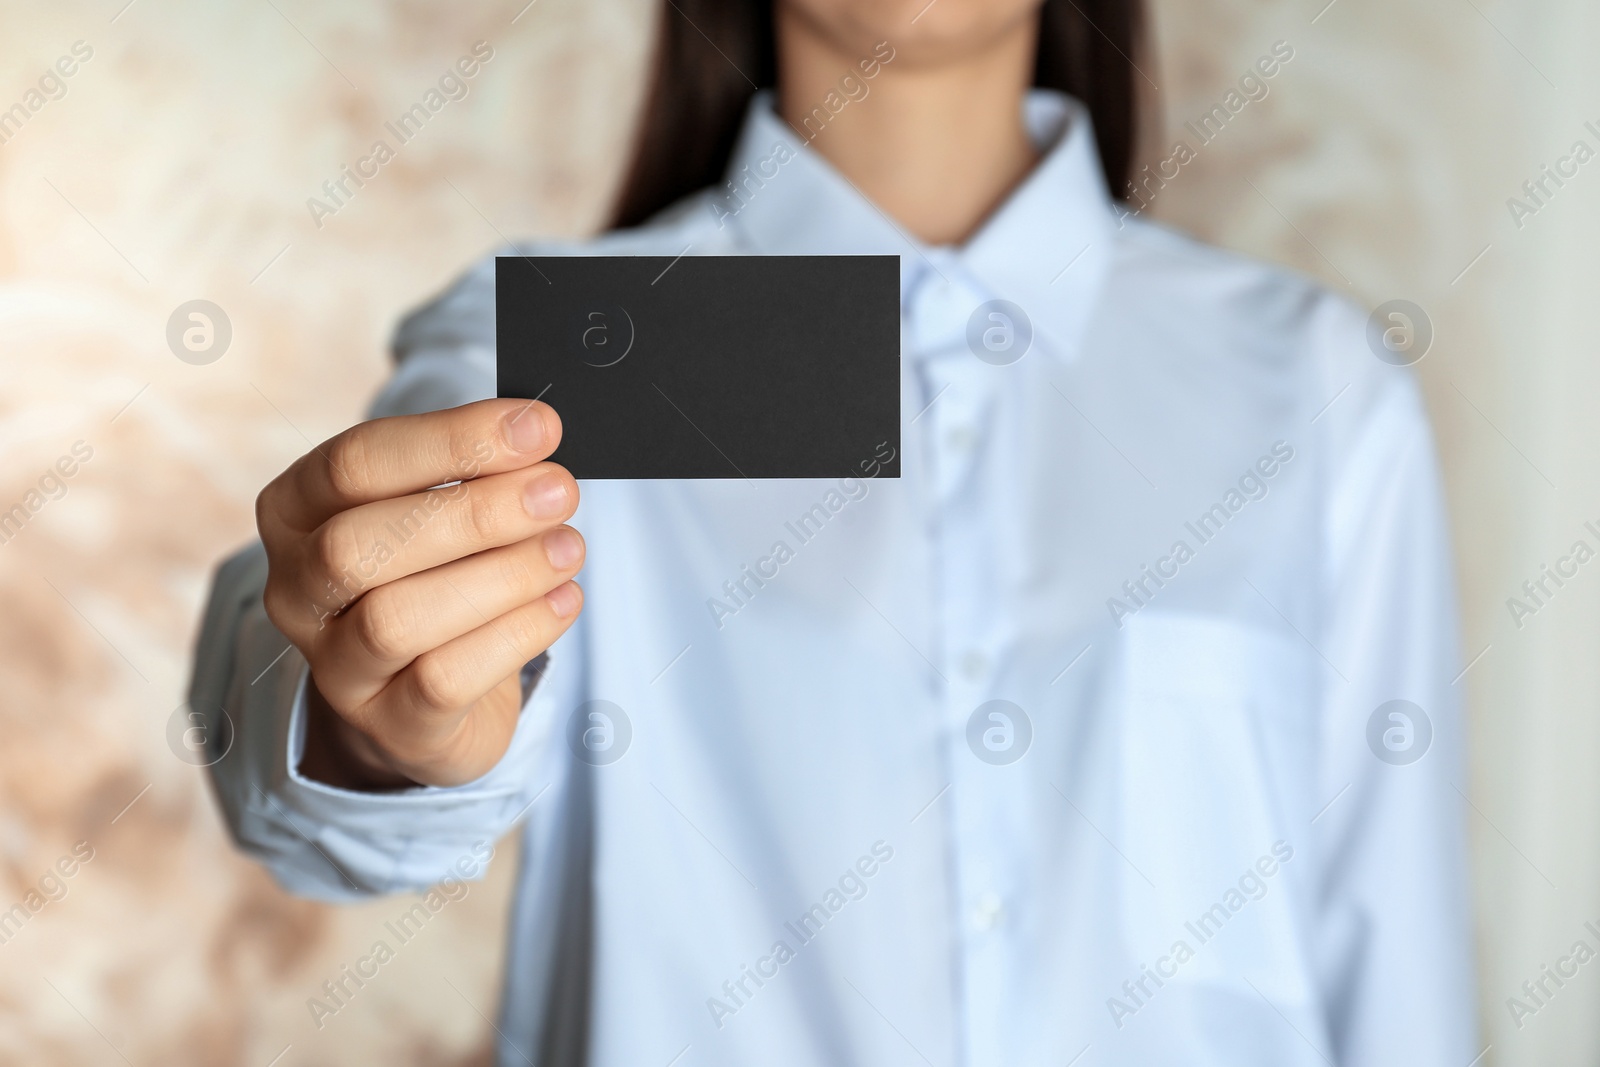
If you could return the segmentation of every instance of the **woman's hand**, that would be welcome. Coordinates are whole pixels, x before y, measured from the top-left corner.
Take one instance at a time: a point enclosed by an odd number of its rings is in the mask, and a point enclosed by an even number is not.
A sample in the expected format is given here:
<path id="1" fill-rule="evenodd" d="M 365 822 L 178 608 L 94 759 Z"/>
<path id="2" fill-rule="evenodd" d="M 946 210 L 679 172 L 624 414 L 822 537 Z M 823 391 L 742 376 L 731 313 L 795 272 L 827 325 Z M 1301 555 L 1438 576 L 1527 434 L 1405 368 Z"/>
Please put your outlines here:
<path id="1" fill-rule="evenodd" d="M 560 441 L 561 421 L 547 404 L 517 400 L 488 400 L 445 411 L 380 419 L 356 425 L 298 460 L 263 490 L 257 501 L 257 524 L 270 564 L 264 600 L 269 619 L 304 655 L 311 669 L 303 774 L 333 785 L 361 789 L 460 784 L 483 775 L 502 757 L 512 738 L 522 703 L 519 671 L 570 627 L 582 606 L 582 592 L 571 579 L 584 562 L 584 540 L 564 522 L 579 504 L 577 483 L 563 467 L 544 461 Z"/>

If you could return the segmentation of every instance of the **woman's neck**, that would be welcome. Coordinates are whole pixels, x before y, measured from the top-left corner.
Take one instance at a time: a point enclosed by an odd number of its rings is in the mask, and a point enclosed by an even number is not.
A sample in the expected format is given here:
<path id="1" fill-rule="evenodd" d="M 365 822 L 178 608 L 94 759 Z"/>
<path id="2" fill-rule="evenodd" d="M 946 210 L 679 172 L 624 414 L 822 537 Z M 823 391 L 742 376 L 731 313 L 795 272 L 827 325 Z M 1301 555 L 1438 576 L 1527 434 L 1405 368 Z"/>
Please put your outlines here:
<path id="1" fill-rule="evenodd" d="M 851 55 L 790 5 L 778 4 L 779 114 L 861 192 L 911 234 L 926 244 L 957 244 L 969 237 L 1037 163 L 1038 154 L 1023 123 L 1022 102 L 1030 83 L 1038 30 L 1036 18 L 1021 19 L 988 46 L 950 62 L 913 64 L 892 52 L 892 41 L 877 54 Z M 865 59 L 879 64 L 874 78 L 864 78 L 860 64 Z M 834 115 L 824 103 L 831 96 L 848 102 Z M 841 79 L 849 74 L 856 79 L 841 89 Z"/>

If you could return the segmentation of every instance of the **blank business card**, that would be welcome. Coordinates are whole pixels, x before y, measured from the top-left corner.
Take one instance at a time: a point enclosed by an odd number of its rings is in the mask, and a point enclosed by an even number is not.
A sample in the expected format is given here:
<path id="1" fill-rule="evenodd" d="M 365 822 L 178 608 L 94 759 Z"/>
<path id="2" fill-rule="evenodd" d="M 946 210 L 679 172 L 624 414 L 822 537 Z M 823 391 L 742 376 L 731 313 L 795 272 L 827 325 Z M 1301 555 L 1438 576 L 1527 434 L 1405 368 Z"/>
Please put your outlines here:
<path id="1" fill-rule="evenodd" d="M 887 442 L 895 451 L 878 476 L 899 477 L 900 442 L 899 263 L 897 256 L 685 256 L 677 257 L 497 257 L 496 268 L 498 396 L 543 399 L 560 413 L 565 434 L 553 458 L 579 478 L 835 478 L 858 472 Z"/>

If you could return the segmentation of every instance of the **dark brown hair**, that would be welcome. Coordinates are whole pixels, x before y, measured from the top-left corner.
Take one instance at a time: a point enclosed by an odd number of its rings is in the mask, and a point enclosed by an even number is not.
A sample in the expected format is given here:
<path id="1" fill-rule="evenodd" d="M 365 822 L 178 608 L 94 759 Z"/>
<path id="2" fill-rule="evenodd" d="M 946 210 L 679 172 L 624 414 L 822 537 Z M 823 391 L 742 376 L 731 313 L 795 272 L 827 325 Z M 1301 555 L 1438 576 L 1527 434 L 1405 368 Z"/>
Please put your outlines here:
<path id="1" fill-rule="evenodd" d="M 629 167 L 616 202 L 612 224 L 621 227 L 637 225 L 676 200 L 722 180 L 749 98 L 757 89 L 774 86 L 776 73 L 772 0 L 664 0 L 651 73 Z M 1133 62 L 1142 22 L 1141 0 L 1044 0 L 1033 84 L 1069 94 L 1084 102 L 1091 115 L 1108 187 L 1114 196 L 1122 196 L 1130 176 L 1135 146 L 1138 99 Z"/>

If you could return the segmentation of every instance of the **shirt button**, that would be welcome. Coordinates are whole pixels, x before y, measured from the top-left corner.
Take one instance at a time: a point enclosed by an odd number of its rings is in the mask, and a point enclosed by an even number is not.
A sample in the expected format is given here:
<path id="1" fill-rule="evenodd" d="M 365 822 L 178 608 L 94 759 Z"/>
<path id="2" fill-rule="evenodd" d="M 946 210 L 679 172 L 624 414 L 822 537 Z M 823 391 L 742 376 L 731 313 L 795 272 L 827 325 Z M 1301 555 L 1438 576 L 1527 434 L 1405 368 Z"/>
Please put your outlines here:
<path id="1" fill-rule="evenodd" d="M 951 429 L 946 436 L 946 441 L 949 448 L 954 451 L 964 453 L 972 451 L 977 441 L 976 435 L 969 426 L 962 425 Z"/>
<path id="2" fill-rule="evenodd" d="M 981 932 L 987 932 L 1000 923 L 1004 916 L 1004 907 L 1000 897 L 992 891 L 986 891 L 979 896 L 973 909 L 972 920 L 974 927 Z"/>
<path id="3" fill-rule="evenodd" d="M 989 665 L 987 657 L 981 652 L 975 650 L 965 653 L 961 663 L 962 672 L 969 681 L 979 681 L 987 674 Z"/>

